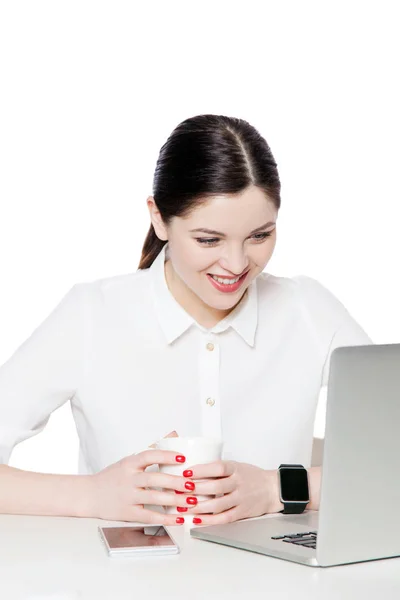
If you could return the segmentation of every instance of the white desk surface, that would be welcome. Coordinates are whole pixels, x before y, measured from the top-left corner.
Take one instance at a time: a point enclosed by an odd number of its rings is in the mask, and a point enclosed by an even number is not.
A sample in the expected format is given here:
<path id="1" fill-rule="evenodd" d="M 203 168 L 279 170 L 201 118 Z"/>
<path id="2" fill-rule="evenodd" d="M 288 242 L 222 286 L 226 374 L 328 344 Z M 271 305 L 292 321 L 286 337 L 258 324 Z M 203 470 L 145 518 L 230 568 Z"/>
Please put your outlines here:
<path id="1" fill-rule="evenodd" d="M 364 600 L 398 600 L 400 596 L 400 558 L 328 568 L 309 567 L 221 545 L 190 538 L 189 528 L 175 527 L 169 529 L 182 549 L 179 555 L 166 557 L 126 558 L 109 558 L 97 532 L 98 525 L 115 525 L 116 522 L 88 519 L 0 515 L 0 600 L 128 600 L 145 600 L 154 598 L 179 600 L 244 599 L 337 600 L 360 598 Z"/>

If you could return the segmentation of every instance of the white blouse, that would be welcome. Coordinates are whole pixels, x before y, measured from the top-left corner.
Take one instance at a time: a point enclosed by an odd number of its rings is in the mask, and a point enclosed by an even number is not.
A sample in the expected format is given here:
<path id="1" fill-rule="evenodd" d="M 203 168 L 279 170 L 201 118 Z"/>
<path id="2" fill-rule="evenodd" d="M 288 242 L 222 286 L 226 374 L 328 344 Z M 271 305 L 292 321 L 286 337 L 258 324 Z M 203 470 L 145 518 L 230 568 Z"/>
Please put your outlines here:
<path id="1" fill-rule="evenodd" d="M 276 469 L 280 463 L 299 463 L 310 467 L 314 423 L 319 393 L 327 383 L 330 354 L 338 346 L 371 344 L 371 340 L 338 300 L 318 282 L 308 277 L 278 277 L 263 271 L 250 285 L 246 294 L 235 310 L 211 329 L 202 328 L 175 300 L 165 282 L 164 263 L 168 249 L 166 244 L 150 269 L 74 285 L 48 317 L 0 368 L 0 462 L 7 463 L 14 445 L 42 431 L 51 413 L 66 402 L 70 402 L 80 442 L 79 473 L 94 473 L 125 456 L 141 450 L 173 430 L 182 436 L 200 435 L 221 437 L 224 442 L 223 458 L 246 462 L 268 469 Z"/>

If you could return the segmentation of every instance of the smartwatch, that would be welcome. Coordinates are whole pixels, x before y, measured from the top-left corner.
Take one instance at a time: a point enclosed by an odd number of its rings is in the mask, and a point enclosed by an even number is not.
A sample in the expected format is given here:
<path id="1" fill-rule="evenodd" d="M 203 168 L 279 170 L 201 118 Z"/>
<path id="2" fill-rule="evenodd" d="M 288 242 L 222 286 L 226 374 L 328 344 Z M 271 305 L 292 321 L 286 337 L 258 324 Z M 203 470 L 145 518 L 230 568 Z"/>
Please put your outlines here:
<path id="1" fill-rule="evenodd" d="M 281 464 L 278 469 L 280 485 L 280 500 L 284 505 L 284 509 L 279 512 L 286 514 L 298 514 L 303 512 L 310 500 L 309 495 L 308 476 L 307 471 L 303 465 L 297 464 Z"/>

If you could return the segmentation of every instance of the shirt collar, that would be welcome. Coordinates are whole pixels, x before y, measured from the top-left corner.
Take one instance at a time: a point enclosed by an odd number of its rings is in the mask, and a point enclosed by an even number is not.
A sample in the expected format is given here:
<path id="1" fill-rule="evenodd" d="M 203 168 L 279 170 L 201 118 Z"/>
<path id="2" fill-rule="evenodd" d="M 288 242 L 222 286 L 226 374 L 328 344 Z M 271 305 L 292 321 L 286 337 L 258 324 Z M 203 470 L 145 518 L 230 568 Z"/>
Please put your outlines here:
<path id="1" fill-rule="evenodd" d="M 243 298 L 233 311 L 212 328 L 207 329 L 196 322 L 175 299 L 168 288 L 165 276 L 164 264 L 168 254 L 168 242 L 163 247 L 150 268 L 154 305 L 159 323 L 168 344 L 170 344 L 194 324 L 204 332 L 221 333 L 231 326 L 252 348 L 254 345 L 258 316 L 257 278 L 252 281 Z"/>

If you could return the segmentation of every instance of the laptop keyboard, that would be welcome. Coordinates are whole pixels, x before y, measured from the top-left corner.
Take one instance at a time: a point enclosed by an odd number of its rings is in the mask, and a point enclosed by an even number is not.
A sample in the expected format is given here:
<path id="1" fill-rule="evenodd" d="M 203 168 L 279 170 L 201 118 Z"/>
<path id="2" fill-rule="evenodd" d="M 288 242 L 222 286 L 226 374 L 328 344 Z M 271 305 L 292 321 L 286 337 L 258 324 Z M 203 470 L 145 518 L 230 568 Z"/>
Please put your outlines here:
<path id="1" fill-rule="evenodd" d="M 293 544 L 298 546 L 302 546 L 314 549 L 316 549 L 317 531 L 310 531 L 308 532 L 296 533 L 276 536 L 272 536 L 271 539 Z"/>

